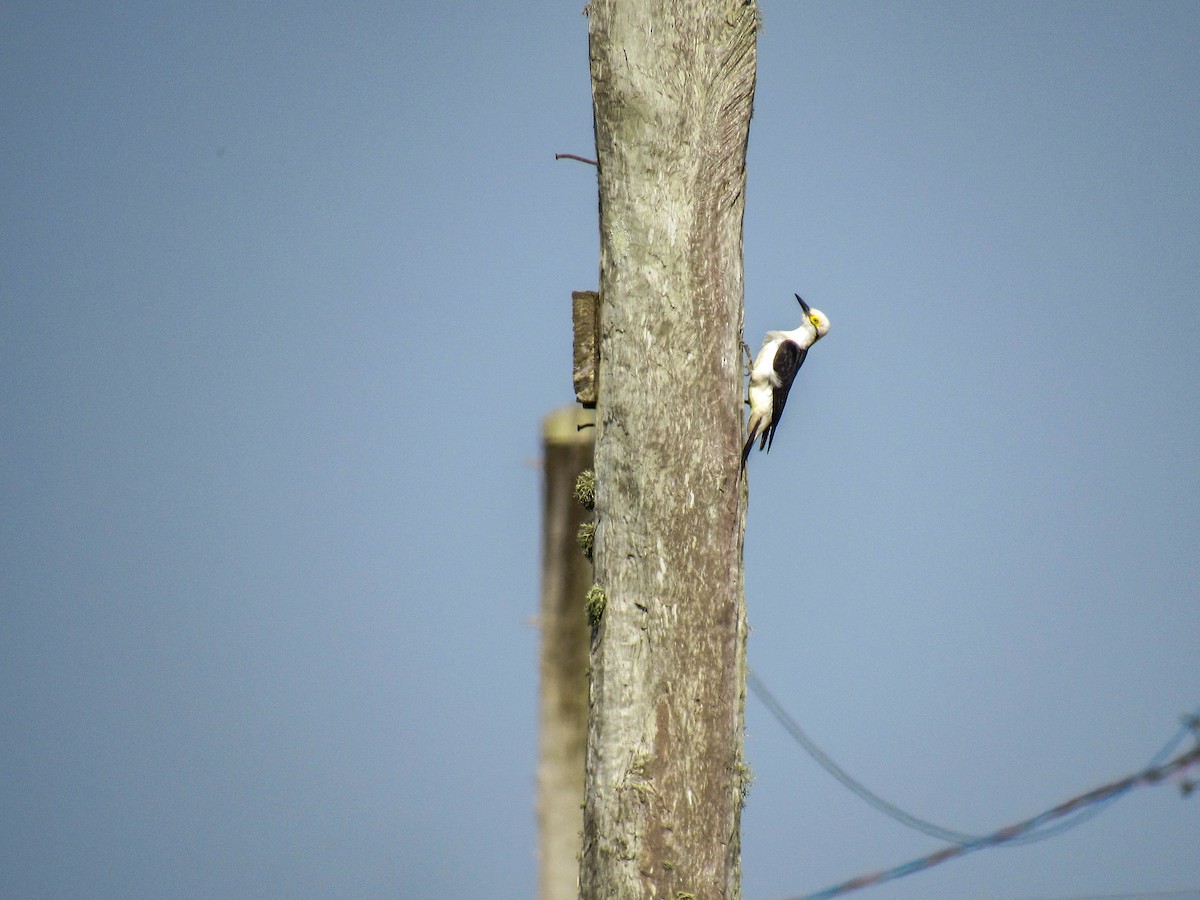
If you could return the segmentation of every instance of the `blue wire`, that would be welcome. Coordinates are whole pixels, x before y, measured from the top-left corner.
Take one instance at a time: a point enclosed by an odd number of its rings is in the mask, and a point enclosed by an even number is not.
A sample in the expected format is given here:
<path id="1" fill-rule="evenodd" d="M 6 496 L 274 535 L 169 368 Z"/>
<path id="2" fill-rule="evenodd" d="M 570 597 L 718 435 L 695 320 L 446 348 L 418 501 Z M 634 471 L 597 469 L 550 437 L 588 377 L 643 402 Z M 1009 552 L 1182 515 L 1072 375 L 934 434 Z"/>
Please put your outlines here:
<path id="1" fill-rule="evenodd" d="M 1175 772 L 1181 772 L 1200 763 L 1200 741 L 1197 746 L 1177 757 L 1075 797 L 1022 822 L 1007 826 L 978 841 L 962 845 L 953 845 L 890 869 L 855 878 L 813 894 L 806 895 L 802 900 L 827 900 L 855 890 L 884 883 L 928 868 L 985 847 L 1003 845 L 1045 822 L 1071 814 L 1073 809 L 1089 807 L 1106 801 L 1140 786 L 1157 784 Z M 1185 730 L 1196 730 L 1200 738 L 1200 718 L 1190 717 Z"/>
<path id="2" fill-rule="evenodd" d="M 779 723 L 818 764 L 845 786 L 869 804 L 905 826 L 946 842 L 973 849 L 992 840 L 992 835 L 976 835 L 945 828 L 912 815 L 876 794 L 847 773 L 812 741 L 753 672 L 747 672 L 747 685 Z M 1034 843 L 1061 834 L 1093 818 L 1124 794 L 1123 790 L 1071 815 L 1062 822 L 1043 827 L 1033 826 L 1028 833 L 1005 842 L 1000 846 L 1013 846 Z M 1177 733 L 1161 748 L 1143 769 L 1154 769 L 1164 762 L 1200 721 L 1200 708 L 1191 716 L 1186 718 Z"/>

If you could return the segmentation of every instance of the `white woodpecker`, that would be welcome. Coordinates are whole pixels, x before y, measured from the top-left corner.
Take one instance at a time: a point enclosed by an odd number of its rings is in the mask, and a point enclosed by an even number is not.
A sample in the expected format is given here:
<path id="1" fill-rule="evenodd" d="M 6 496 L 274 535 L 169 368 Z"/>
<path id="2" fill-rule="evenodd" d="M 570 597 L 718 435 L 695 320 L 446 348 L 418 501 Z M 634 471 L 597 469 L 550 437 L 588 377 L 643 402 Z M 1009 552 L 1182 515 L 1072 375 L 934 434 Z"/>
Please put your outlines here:
<path id="1" fill-rule="evenodd" d="M 744 470 L 748 456 L 756 439 L 760 441 L 759 450 L 769 450 L 794 380 L 811 346 L 828 332 L 830 324 L 824 313 L 809 306 L 797 293 L 796 297 L 805 315 L 805 319 L 798 328 L 790 331 L 769 331 L 751 369 L 749 382 L 748 401 L 750 408 L 747 439 L 742 454 L 740 468 Z"/>

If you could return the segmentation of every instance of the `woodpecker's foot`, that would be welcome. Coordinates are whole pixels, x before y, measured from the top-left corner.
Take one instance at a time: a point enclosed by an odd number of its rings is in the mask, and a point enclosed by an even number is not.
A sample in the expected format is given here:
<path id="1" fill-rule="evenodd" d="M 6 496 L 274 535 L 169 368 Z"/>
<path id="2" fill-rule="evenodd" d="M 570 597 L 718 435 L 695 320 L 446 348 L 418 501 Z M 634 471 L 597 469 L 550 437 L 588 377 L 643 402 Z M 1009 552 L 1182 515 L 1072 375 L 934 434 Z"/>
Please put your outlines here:
<path id="1" fill-rule="evenodd" d="M 744 367 L 745 369 L 745 377 L 749 377 L 753 363 L 753 359 L 749 345 L 743 340 L 740 345 L 745 361 Z"/>

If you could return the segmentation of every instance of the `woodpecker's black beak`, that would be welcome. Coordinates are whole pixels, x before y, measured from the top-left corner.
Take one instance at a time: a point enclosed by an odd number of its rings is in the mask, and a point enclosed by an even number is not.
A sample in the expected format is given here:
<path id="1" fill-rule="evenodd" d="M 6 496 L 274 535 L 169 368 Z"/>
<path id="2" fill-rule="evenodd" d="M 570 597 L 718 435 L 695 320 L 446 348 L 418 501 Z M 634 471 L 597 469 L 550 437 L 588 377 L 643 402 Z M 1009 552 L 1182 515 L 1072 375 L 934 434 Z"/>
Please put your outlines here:
<path id="1" fill-rule="evenodd" d="M 799 294 L 793 294 L 801 306 L 806 317 L 810 314 L 810 308 L 808 304 L 801 298 Z"/>

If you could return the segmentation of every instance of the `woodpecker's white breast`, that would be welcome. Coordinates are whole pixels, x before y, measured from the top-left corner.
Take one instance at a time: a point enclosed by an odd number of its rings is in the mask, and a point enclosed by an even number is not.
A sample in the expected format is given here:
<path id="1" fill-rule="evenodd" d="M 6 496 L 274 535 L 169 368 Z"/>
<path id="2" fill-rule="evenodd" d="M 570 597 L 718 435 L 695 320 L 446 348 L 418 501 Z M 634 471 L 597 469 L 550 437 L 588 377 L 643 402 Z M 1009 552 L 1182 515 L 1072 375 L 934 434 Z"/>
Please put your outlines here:
<path id="1" fill-rule="evenodd" d="M 779 386 L 780 382 L 774 370 L 774 359 L 780 345 L 786 338 L 779 332 L 771 332 L 767 336 L 760 351 L 755 360 L 750 374 L 749 385 L 749 399 L 752 415 L 756 414 L 769 420 L 773 389 Z"/>

